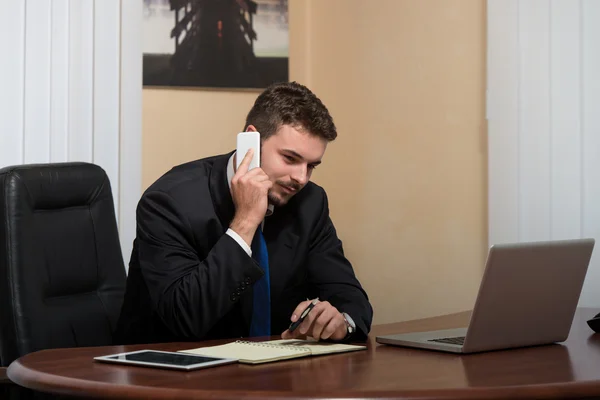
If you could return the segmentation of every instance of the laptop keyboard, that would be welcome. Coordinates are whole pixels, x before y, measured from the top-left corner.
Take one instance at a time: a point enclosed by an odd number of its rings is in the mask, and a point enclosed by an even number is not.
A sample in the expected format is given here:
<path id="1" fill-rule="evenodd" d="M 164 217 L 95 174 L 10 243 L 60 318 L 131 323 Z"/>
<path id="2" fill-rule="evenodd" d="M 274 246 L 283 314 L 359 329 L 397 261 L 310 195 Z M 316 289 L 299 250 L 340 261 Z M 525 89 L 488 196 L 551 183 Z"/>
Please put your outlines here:
<path id="1" fill-rule="evenodd" d="M 454 337 L 448 338 L 432 339 L 428 340 L 428 341 L 457 345 L 463 345 L 465 337 L 464 336 L 462 337 Z"/>

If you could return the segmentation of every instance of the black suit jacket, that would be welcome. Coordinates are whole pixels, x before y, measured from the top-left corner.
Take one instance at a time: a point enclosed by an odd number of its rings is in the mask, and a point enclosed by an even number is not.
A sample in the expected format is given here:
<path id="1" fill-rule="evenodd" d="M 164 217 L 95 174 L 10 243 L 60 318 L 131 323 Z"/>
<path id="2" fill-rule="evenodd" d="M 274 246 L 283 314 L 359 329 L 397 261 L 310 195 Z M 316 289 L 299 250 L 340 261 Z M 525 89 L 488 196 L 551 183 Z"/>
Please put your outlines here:
<path id="1" fill-rule="evenodd" d="M 226 232 L 235 212 L 227 178 L 226 168 L 231 153 L 180 165 L 165 174 L 144 193 L 137 207 L 137 233 L 131 258 L 124 302 L 115 337 L 117 343 L 142 343 L 243 337 L 248 336 L 253 304 L 252 285 L 264 274 L 259 266 Z M 273 215 L 266 218 L 263 232 L 267 243 L 270 265 L 272 333 L 279 334 L 289 327 L 291 314 L 300 301 L 318 297 L 350 315 L 357 325 L 356 339 L 366 339 L 372 320 L 372 309 L 365 292 L 356 278 L 350 263 L 344 256 L 341 242 L 330 219 L 326 194 L 322 188 L 310 182 L 284 206 L 275 209 Z"/>

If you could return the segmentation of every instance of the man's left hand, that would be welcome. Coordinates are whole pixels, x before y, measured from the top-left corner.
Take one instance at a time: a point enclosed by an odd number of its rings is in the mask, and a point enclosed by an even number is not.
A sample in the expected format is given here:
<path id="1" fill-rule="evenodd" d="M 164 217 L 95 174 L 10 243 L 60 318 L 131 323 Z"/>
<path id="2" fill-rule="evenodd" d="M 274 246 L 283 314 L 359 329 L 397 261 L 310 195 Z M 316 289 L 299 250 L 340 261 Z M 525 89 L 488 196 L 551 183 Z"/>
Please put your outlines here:
<path id="1" fill-rule="evenodd" d="M 343 315 L 332 305 L 327 301 L 319 301 L 309 313 L 301 324 L 292 332 L 288 330 L 284 331 L 281 335 L 283 339 L 289 339 L 302 338 L 310 336 L 318 340 L 322 339 L 341 340 L 345 338 L 347 334 L 347 326 Z M 311 300 L 301 302 L 292 313 L 291 321 L 295 322 L 309 305 Z"/>

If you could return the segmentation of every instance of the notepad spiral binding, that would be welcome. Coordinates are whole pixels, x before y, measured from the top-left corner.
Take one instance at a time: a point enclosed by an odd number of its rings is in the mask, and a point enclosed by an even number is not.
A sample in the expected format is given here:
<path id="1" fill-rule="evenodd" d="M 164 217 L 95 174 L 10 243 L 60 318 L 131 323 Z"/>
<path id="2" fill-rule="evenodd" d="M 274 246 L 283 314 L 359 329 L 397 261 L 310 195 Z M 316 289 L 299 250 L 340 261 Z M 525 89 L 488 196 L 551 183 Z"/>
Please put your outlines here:
<path id="1" fill-rule="evenodd" d="M 299 347 L 291 345 L 287 345 L 283 344 L 282 345 L 266 343 L 264 342 L 257 342 L 241 340 L 236 340 L 235 343 L 239 343 L 244 345 L 248 345 L 261 347 L 274 348 L 289 350 L 295 350 L 301 352 L 311 352 L 311 350 L 307 348 L 303 347 Z"/>

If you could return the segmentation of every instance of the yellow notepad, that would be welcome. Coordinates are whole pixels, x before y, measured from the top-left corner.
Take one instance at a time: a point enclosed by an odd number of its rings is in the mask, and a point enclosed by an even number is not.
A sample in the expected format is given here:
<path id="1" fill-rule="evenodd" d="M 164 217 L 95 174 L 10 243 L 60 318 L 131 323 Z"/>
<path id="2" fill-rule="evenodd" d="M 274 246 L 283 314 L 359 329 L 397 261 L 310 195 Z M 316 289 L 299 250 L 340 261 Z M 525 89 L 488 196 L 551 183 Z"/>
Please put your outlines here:
<path id="1" fill-rule="evenodd" d="M 180 350 L 182 352 L 215 357 L 238 359 L 240 363 L 253 364 L 257 364 L 302 357 L 337 353 L 361 350 L 367 349 L 365 345 L 353 345 L 322 342 L 311 340 L 290 339 L 288 340 L 280 340 L 257 342 L 244 341 L 240 340 L 223 345 L 185 350 Z"/>

